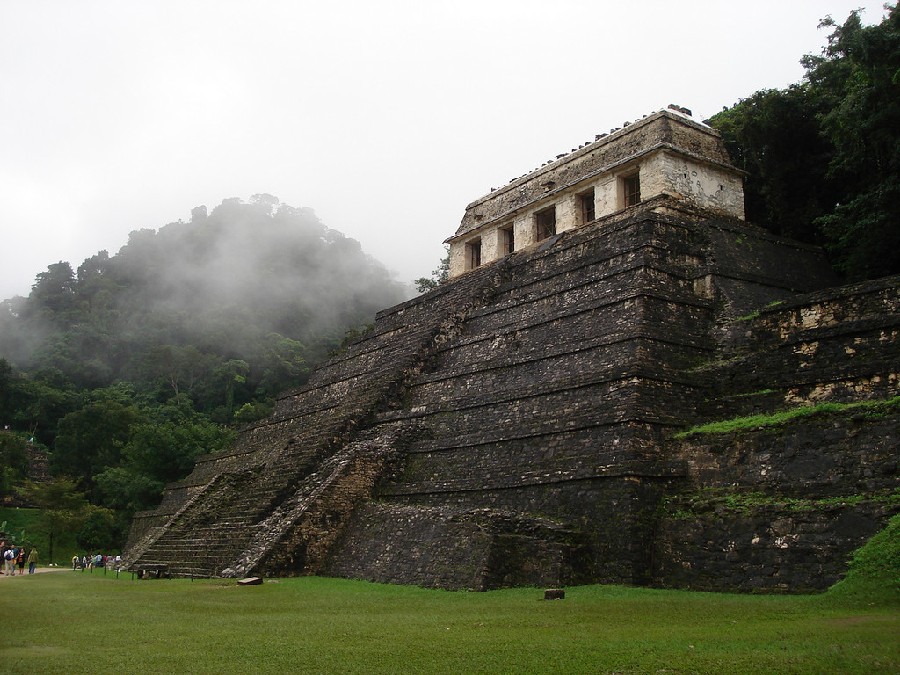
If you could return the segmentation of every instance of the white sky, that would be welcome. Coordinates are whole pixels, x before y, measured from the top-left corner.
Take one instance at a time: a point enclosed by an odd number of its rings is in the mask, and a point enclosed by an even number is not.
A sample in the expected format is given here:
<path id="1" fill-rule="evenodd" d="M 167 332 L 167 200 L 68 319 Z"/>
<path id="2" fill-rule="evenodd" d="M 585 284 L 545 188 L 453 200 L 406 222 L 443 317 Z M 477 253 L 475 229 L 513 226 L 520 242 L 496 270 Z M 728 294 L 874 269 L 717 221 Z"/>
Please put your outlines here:
<path id="1" fill-rule="evenodd" d="M 443 253 L 442 241 L 456 230 L 467 203 L 605 131 L 672 103 L 688 106 L 701 121 L 761 88 L 783 88 L 802 79 L 801 55 L 820 52 L 829 31 L 816 28 L 828 13 L 840 23 L 858 6 L 866 23 L 880 22 L 883 3 L 854 0 L 541 0 L 317 0 L 0 0 L 0 299 L 27 294 L 36 274 L 62 259 L 76 266 L 101 248 L 115 254 L 133 230 L 189 219 L 192 207 L 267 191 L 292 206 L 313 208 L 326 225 L 356 239 L 403 280 L 429 275 Z"/>

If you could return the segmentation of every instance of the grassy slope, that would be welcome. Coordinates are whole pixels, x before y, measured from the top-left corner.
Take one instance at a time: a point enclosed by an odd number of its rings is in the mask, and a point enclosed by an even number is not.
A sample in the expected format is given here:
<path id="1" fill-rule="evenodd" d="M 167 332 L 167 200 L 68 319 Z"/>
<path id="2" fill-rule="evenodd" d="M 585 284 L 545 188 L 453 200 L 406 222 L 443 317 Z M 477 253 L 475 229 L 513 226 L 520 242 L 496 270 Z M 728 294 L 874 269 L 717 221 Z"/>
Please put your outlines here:
<path id="1" fill-rule="evenodd" d="M 38 521 L 40 513 L 38 509 L 14 508 L 0 508 L 0 523 L 7 522 L 6 531 L 13 539 L 15 543 L 20 543 L 21 535 L 24 530 L 26 547 L 35 546 L 38 550 L 41 564 L 49 564 L 47 535 L 42 529 Z M 66 566 L 70 564 L 70 560 L 75 553 L 84 554 L 79 549 L 73 532 L 66 532 L 58 536 L 54 544 L 53 562 Z"/>
<path id="2" fill-rule="evenodd" d="M 9 672 L 180 672 L 237 673 L 260 672 L 452 673 L 471 672 L 652 672 L 745 673 L 898 672 L 900 657 L 896 637 L 900 624 L 897 606 L 835 602 L 828 596 L 745 596 L 591 586 L 568 589 L 566 600 L 544 602 L 538 589 L 519 589 L 478 594 L 456 593 L 317 578 L 283 580 L 256 587 L 237 587 L 233 582 L 172 580 L 134 581 L 129 577 L 66 571 L 0 581 L 3 606 L 18 607 L 17 620 L 6 624 L 0 644 L 0 660 Z"/>
<path id="3" fill-rule="evenodd" d="M 846 577 L 828 591 L 832 601 L 865 605 L 871 604 L 900 606 L 900 515 L 895 515 L 886 528 L 874 536 L 862 547 L 854 553 Z"/>

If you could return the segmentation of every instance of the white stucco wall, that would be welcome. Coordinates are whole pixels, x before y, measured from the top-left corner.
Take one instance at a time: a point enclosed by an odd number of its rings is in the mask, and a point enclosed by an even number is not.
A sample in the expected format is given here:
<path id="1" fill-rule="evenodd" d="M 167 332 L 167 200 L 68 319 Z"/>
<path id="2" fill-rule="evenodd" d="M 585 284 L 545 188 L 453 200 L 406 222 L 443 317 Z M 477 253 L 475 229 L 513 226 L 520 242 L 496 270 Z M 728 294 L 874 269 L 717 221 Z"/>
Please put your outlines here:
<path id="1" fill-rule="evenodd" d="M 739 174 L 669 151 L 662 151 L 648 156 L 642 164 L 641 173 L 642 198 L 646 199 L 664 192 L 675 195 L 703 208 L 739 219 L 744 219 L 743 179 Z"/>
<path id="2" fill-rule="evenodd" d="M 469 269 L 468 243 L 480 239 L 482 265 L 507 254 L 503 229 L 513 226 L 515 250 L 527 248 L 536 242 L 535 213 L 550 206 L 556 210 L 556 231 L 560 233 L 585 225 L 580 196 L 588 189 L 594 189 L 595 220 L 616 213 L 624 209 L 623 178 L 639 171 L 642 202 L 665 193 L 713 212 L 744 219 L 743 178 L 741 173 L 727 164 L 728 158 L 720 139 L 714 131 L 667 111 L 662 111 L 597 141 L 546 167 L 514 181 L 509 185 L 469 205 L 457 235 L 450 239 L 450 276 L 458 276 Z"/>

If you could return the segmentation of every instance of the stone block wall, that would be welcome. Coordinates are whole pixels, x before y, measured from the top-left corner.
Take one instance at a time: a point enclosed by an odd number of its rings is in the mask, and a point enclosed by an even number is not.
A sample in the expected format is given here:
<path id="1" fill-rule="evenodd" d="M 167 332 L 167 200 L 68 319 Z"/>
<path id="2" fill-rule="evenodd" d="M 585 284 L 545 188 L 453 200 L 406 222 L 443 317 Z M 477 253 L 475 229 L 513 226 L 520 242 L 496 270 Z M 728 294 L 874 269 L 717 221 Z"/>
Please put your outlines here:
<path id="1" fill-rule="evenodd" d="M 742 219 L 744 214 L 743 176 L 732 169 L 701 161 L 697 157 L 669 151 L 661 151 L 645 158 L 642 162 L 640 168 L 641 194 L 648 197 L 668 193 L 714 212 Z M 610 195 L 607 207 L 597 213 L 611 213 L 619 208 L 613 201 L 614 197 Z"/>
<path id="2" fill-rule="evenodd" d="M 700 434 L 682 442 L 676 454 L 684 460 L 688 479 L 684 487 L 690 499 L 697 498 L 702 507 L 704 493 L 714 499 L 728 495 L 733 501 L 742 502 L 749 494 L 751 502 L 801 500 L 795 506 L 799 509 L 811 509 L 814 502 L 884 500 L 888 502 L 897 485 L 900 444 L 896 431 L 900 426 L 900 404 L 890 408 L 861 413 L 851 409 L 834 413 L 824 413 L 799 420 L 791 424 L 756 428 L 722 434 Z M 685 502 L 679 495 L 677 503 Z"/>
<path id="3" fill-rule="evenodd" d="M 492 302 L 470 313 L 462 334 L 439 350 L 430 366 L 410 384 L 408 409 L 431 436 L 409 447 L 403 471 L 377 493 L 385 504 L 510 512 L 579 524 L 590 579 L 641 584 L 651 578 L 650 552 L 661 495 L 687 478 L 685 465 L 662 450 L 669 432 L 700 416 L 709 384 L 689 369 L 715 359 L 719 349 L 710 336 L 717 308 L 695 282 L 699 278 L 732 278 L 753 275 L 755 260 L 731 256 L 713 266 L 708 251 L 722 237 L 685 222 L 656 215 L 608 222 L 594 230 L 568 232 L 542 250 L 510 257 Z M 776 248 L 778 243 L 754 229 L 725 223 L 725 231 L 763 241 L 759 247 Z M 793 268 L 768 282 L 774 292 L 786 293 Z"/>
<path id="4" fill-rule="evenodd" d="M 770 236 L 741 222 L 707 217 L 676 199 L 660 197 L 638 209 L 563 233 L 459 277 L 424 295 L 378 314 L 374 327 L 315 373 L 306 387 L 280 397 L 272 417 L 243 431 L 234 448 L 203 460 L 188 479 L 170 487 L 159 510 L 137 518 L 128 557 L 144 563 L 166 562 L 178 574 L 325 574 L 447 588 L 485 589 L 510 585 L 603 582 L 770 590 L 814 588 L 839 573 L 848 548 L 890 515 L 884 495 L 896 487 L 896 447 L 885 440 L 897 418 L 846 420 L 728 438 L 675 440 L 672 434 L 700 422 L 789 407 L 825 391 L 844 401 L 897 395 L 897 282 L 828 291 L 821 252 Z M 868 523 L 857 537 L 835 537 L 829 550 L 828 535 L 852 522 Z M 811 552 L 839 560 L 826 569 L 809 562 Z M 824 500 L 848 498 L 845 506 Z"/>
<path id="5" fill-rule="evenodd" d="M 698 517 L 668 519 L 660 523 L 661 536 L 655 541 L 653 565 L 655 585 L 710 591 L 773 592 L 810 592 L 823 591 L 838 581 L 846 572 L 851 553 L 884 527 L 886 522 L 895 511 L 882 504 L 869 502 L 795 512 L 778 505 L 762 506 L 745 512 L 713 511 Z"/>
<path id="6" fill-rule="evenodd" d="M 686 465 L 686 477 L 667 494 L 654 547 L 654 584 L 709 590 L 780 591 L 825 590 L 844 573 L 850 554 L 900 509 L 896 502 L 900 448 L 900 403 L 869 408 L 851 407 L 821 412 L 783 424 L 745 428 L 731 433 L 701 433 L 671 447 Z M 800 295 L 769 305 L 730 324 L 717 361 L 701 371 L 712 381 L 710 401 L 700 409 L 702 418 L 711 420 L 770 413 L 823 402 L 844 403 L 891 400 L 898 396 L 900 278 L 891 278 Z"/>
<path id="7" fill-rule="evenodd" d="M 326 572 L 336 576 L 359 578 L 382 583 L 409 583 L 429 587 L 464 589 L 480 591 L 517 585 L 557 585 L 577 582 L 583 579 L 576 570 L 584 568 L 579 538 L 551 521 L 523 518 L 517 514 L 484 509 L 462 509 L 451 506 L 419 506 L 371 502 L 356 512 L 347 529 L 346 535 L 332 552 Z"/>
<path id="8" fill-rule="evenodd" d="M 727 325 L 717 361 L 697 371 L 699 376 L 714 382 L 713 395 L 704 410 L 704 416 L 713 419 L 824 402 L 847 402 L 889 398 L 900 394 L 900 339 L 900 277 L 890 278 L 793 296 L 789 299 L 769 303 Z"/>

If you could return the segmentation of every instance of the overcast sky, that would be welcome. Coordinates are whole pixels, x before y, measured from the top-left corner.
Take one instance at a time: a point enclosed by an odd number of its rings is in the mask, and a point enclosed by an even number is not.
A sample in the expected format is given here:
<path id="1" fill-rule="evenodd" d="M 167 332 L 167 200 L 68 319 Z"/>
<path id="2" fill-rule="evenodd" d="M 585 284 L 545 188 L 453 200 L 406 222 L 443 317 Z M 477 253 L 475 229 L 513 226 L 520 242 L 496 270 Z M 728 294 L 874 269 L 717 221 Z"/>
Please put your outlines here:
<path id="1" fill-rule="evenodd" d="M 429 275 L 443 253 L 442 241 L 454 232 L 468 202 L 613 127 L 677 102 L 702 120 L 760 89 L 785 87 L 802 79 L 801 55 L 820 52 L 829 31 L 816 28 L 826 14 L 842 23 L 852 9 L 864 7 L 863 22 L 880 22 L 883 3 L 854 0 L 632 0 L 323 1 L 137 0 L 0 0 L 0 299 L 27 294 L 36 274 L 60 259 L 77 266 L 102 248 L 115 255 L 131 231 L 189 219 L 193 206 L 217 206 L 223 199 L 269 192 L 292 206 L 313 208 L 326 225 L 360 241 L 364 249 L 405 280 Z"/>

